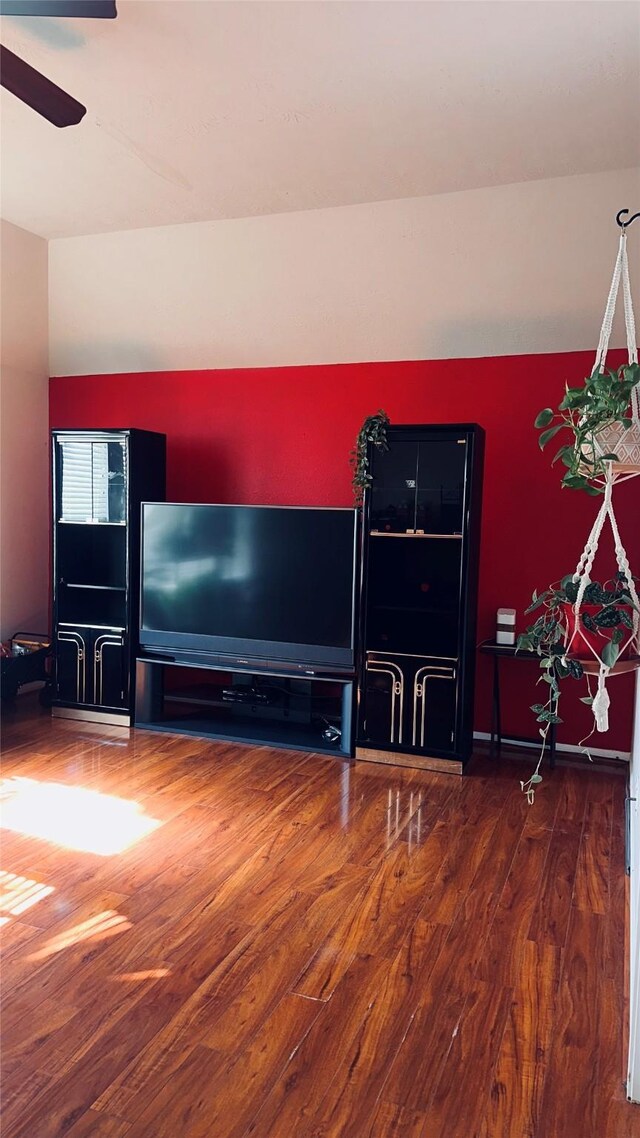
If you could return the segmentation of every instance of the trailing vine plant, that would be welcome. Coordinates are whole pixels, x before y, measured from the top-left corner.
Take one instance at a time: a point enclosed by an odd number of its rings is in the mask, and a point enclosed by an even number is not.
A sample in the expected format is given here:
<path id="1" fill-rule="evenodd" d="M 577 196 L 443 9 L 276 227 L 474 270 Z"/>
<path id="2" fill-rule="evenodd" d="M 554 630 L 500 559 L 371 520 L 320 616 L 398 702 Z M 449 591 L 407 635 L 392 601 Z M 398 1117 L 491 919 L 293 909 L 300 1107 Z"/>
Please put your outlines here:
<path id="1" fill-rule="evenodd" d="M 546 749 L 550 727 L 563 722 L 558 713 L 561 681 L 567 678 L 579 680 L 586 674 L 580 660 L 567 653 L 568 629 L 568 613 L 577 601 L 579 584 L 574 575 L 570 574 L 538 595 L 535 590 L 526 614 L 542 609 L 534 622 L 518 637 L 517 648 L 536 652 L 539 656 L 541 673 L 538 683 L 547 684 L 546 699 L 530 706 L 540 727 L 541 747 L 536 768 L 528 780 L 520 782 L 529 802 L 533 804 L 536 785 L 542 781 L 540 770 Z M 619 655 L 621 645 L 633 628 L 633 602 L 626 575 L 619 570 L 612 579 L 603 584 L 591 580 L 584 591 L 584 601 L 590 608 L 580 611 L 580 625 L 597 638 L 599 659 L 610 668 L 614 665 Z M 587 678 L 588 694 L 579 698 L 590 707 L 593 702 Z"/>
<path id="2" fill-rule="evenodd" d="M 389 449 L 387 438 L 387 429 L 390 424 L 389 418 L 385 411 L 379 409 L 375 414 L 367 417 L 364 421 L 358 433 L 355 444 L 350 453 L 349 460 L 352 471 L 352 484 L 356 506 L 361 507 L 365 489 L 371 486 L 372 480 L 367 444 L 371 444 L 383 452 Z"/>

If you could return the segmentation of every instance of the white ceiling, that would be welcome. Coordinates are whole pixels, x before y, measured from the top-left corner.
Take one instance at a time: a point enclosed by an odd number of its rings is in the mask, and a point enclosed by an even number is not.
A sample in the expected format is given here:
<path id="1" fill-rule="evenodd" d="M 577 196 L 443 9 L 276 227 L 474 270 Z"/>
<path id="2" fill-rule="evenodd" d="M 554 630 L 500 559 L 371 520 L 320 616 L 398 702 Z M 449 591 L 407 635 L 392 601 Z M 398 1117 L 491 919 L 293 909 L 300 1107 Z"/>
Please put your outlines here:
<path id="1" fill-rule="evenodd" d="M 43 236 L 52 237 L 378 201 L 627 167 L 640 163 L 640 4 L 627 2 L 443 2 L 210 2 L 206 0 L 119 0 L 116 21 L 2 18 L 2 42 L 89 107 L 82 124 L 60 131 L 2 90 L 1 211 L 7 220 Z"/>

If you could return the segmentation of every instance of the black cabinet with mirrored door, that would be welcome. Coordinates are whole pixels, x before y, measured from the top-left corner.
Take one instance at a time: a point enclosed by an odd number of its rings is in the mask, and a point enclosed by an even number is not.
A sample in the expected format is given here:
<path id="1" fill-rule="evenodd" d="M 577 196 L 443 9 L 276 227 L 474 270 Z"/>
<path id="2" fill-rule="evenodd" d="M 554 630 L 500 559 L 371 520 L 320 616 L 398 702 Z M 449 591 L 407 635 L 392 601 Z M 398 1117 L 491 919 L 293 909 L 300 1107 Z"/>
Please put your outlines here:
<path id="1" fill-rule="evenodd" d="M 53 482 L 53 602 L 54 686 L 53 714 L 127 724 L 131 717 L 139 599 L 139 518 L 141 500 L 163 500 L 165 496 L 165 435 L 130 428 L 126 430 L 57 430 L 52 432 Z"/>

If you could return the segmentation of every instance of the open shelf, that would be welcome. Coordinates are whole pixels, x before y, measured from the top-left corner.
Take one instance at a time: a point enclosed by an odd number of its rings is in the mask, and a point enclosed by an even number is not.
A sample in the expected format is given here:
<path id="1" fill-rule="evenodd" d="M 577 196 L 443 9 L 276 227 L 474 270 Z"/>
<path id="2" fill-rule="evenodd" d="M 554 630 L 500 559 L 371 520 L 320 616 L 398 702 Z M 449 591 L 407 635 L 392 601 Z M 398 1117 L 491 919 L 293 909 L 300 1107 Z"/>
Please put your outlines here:
<path id="1" fill-rule="evenodd" d="M 351 755 L 340 747 L 327 746 L 323 738 L 321 727 L 306 727 L 299 724 L 284 723 L 278 724 L 271 720 L 250 720 L 224 719 L 218 716 L 204 714 L 200 716 L 166 716 L 161 723 L 141 723 L 136 721 L 136 727 L 167 733 L 181 734 L 209 739 L 221 739 L 231 742 L 251 744 L 261 746 L 267 745 L 289 750 L 303 750 L 313 752 L 332 754 L 345 758 Z"/>
<path id="2" fill-rule="evenodd" d="M 127 605 L 126 589 L 122 587 L 59 583 L 57 589 L 58 623 L 66 624 L 119 627 L 126 627 Z"/>
<path id="3" fill-rule="evenodd" d="M 374 529 L 370 531 L 370 536 L 376 538 L 394 538 L 442 540 L 462 540 L 462 533 L 437 533 L 415 532 L 403 532 L 383 531 Z"/>
<path id="4" fill-rule="evenodd" d="M 376 603 L 372 605 L 372 611 L 408 613 L 414 613 L 424 615 L 437 615 L 442 616 L 451 615 L 457 613 L 457 609 L 438 606 L 383 604 Z"/>
<path id="5" fill-rule="evenodd" d="M 231 673 L 228 667 L 179 664 L 139 657 L 136 666 L 136 695 L 135 726 L 143 729 L 288 749 L 320 752 L 346 758 L 352 755 L 352 728 L 353 679 L 342 676 L 305 676 L 252 671 Z M 185 684 L 190 669 L 205 677 L 201 683 Z"/>
<path id="6" fill-rule="evenodd" d="M 67 588 L 84 589 L 88 589 L 104 591 L 119 592 L 126 593 L 126 587 L 120 586 L 90 584 L 71 582 L 63 582 Z"/>

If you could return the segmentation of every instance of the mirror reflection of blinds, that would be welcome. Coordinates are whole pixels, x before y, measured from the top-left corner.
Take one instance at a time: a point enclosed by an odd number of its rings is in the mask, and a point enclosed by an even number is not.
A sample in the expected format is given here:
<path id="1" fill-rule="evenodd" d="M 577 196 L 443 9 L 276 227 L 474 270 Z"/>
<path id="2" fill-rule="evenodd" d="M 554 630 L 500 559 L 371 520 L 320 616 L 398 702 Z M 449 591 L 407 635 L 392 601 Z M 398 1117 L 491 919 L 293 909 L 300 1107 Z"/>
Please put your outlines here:
<path id="1" fill-rule="evenodd" d="M 64 520 L 74 522 L 109 521 L 108 484 L 108 446 L 107 442 L 65 441 L 61 443 L 62 455 L 62 489 L 61 516 Z"/>

